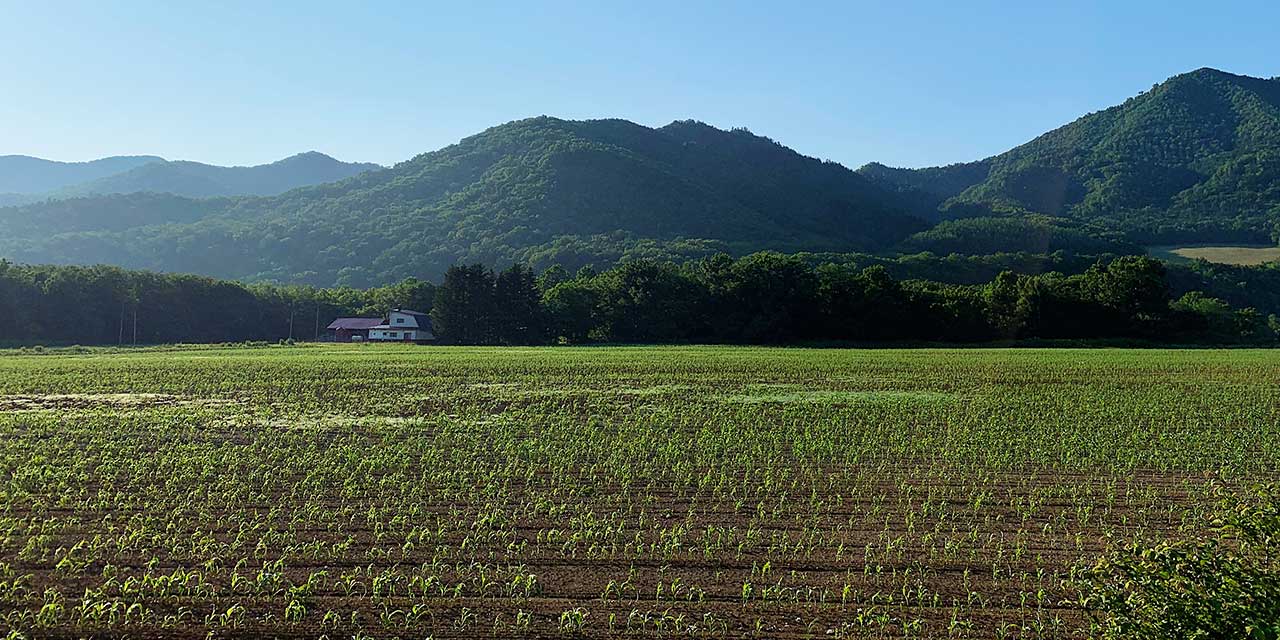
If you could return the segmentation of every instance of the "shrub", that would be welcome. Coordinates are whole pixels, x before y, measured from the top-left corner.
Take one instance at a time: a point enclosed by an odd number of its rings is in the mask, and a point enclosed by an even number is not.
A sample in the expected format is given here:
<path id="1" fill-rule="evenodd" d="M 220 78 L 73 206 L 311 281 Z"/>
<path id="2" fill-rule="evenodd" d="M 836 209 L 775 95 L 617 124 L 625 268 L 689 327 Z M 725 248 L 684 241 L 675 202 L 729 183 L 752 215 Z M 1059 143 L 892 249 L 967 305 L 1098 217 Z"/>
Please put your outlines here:
<path id="1" fill-rule="evenodd" d="M 1108 554 L 1078 575 L 1076 584 L 1082 605 L 1089 611 L 1092 621 L 1090 636 L 1101 640 L 1230 639 L 1275 640 L 1280 637 L 1280 499 L 1275 485 L 1258 490 L 1248 501 L 1225 496 L 1206 536 L 1188 540 L 1159 543 L 1149 547 L 1133 541 Z"/>

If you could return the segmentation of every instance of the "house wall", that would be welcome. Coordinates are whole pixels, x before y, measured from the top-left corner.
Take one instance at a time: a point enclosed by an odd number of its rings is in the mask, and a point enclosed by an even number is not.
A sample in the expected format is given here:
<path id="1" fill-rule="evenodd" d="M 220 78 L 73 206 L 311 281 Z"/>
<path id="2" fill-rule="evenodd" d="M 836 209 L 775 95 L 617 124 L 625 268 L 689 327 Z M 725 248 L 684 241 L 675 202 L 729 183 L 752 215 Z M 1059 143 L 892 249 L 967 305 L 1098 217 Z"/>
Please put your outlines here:
<path id="1" fill-rule="evenodd" d="M 377 329 L 369 331 L 369 340 L 378 341 L 412 341 L 417 339 L 417 330 Z"/>
<path id="2" fill-rule="evenodd" d="M 328 340 L 334 342 L 350 342 L 358 340 L 362 341 L 367 339 L 369 334 L 368 330 L 337 329 L 339 330 L 329 330 Z"/>

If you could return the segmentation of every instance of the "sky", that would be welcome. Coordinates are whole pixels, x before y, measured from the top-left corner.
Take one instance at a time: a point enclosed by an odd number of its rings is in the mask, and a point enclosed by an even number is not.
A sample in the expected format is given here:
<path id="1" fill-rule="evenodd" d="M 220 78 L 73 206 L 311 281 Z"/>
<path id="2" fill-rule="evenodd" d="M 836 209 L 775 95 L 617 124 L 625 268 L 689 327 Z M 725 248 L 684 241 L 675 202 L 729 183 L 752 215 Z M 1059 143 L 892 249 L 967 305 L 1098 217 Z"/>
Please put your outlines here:
<path id="1" fill-rule="evenodd" d="M 412 2 L 354 1 L 192 2 L 0 0 L 0 152 L 76 162 L 111 155 L 146 154 L 225 165 L 256 165 L 312 149 L 346 160 L 394 164 L 511 120 L 544 114 L 573 119 L 620 117 L 653 127 L 691 117 L 723 128 L 743 126 L 809 155 L 856 167 L 870 161 L 913 168 L 973 160 L 999 153 L 1091 111 L 1111 106 L 1174 75 L 1206 66 L 1261 77 L 1280 76 L 1280 1 L 952 2 L 750 2 L 684 0 L 679 2 Z"/>

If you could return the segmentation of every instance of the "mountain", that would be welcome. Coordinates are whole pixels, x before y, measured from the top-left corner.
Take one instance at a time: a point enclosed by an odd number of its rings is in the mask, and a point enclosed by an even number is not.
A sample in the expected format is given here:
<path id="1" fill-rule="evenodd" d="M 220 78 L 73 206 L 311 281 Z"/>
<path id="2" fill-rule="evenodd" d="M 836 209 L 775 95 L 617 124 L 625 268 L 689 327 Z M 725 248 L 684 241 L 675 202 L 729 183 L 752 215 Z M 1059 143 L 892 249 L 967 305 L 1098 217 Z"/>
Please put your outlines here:
<path id="1" fill-rule="evenodd" d="M 247 279 L 364 286 L 413 276 L 433 278 L 458 261 L 602 266 L 632 255 L 679 259 L 724 250 L 739 253 L 764 249 L 842 251 L 884 248 L 928 227 L 902 198 L 839 164 L 812 159 L 743 129 L 726 131 L 688 120 L 655 129 L 620 120 L 571 121 L 541 117 L 507 123 L 387 169 L 269 197 L 242 197 L 201 200 L 151 194 L 97 196 L 0 210 L 0 225 L 12 233 L 0 242 L 0 255 L 26 262 L 92 262 Z"/>
<path id="2" fill-rule="evenodd" d="M 345 163 L 323 154 L 312 151 L 287 158 L 270 164 L 248 167 L 222 167 L 186 161 L 168 161 L 160 160 L 135 167 L 123 172 L 62 188 L 48 195 L 55 198 L 141 192 L 168 193 L 193 197 L 205 197 L 239 195 L 275 195 L 298 187 L 336 181 L 367 171 L 382 169 L 380 165 L 364 163 Z"/>
<path id="3" fill-rule="evenodd" d="M 0 194 L 12 197 L 39 194 L 120 173 L 163 159 L 155 156 L 124 156 L 110 157 L 87 162 L 60 162 L 19 155 L 0 156 Z"/>
<path id="4" fill-rule="evenodd" d="M 1002 154 L 979 161 L 925 169 L 898 169 L 872 163 L 856 171 L 803 155 L 744 129 L 722 130 L 691 120 L 653 129 L 622 120 L 571 121 L 542 117 L 507 123 L 386 169 L 363 172 L 318 154 L 307 154 L 262 167 L 225 169 L 191 163 L 151 162 L 57 191 L 66 199 L 0 209 L 0 256 L 26 262 L 99 263 L 251 280 L 369 286 L 411 277 L 435 278 L 457 261 L 602 267 L 627 258 L 690 259 L 719 251 L 914 252 L 986 254 L 1009 251 L 1082 255 L 1141 252 L 1143 244 L 1267 242 L 1280 230 L 1280 79 L 1260 79 L 1203 69 L 1169 79 L 1113 108 L 1093 113 Z M 284 191 L 298 174 L 314 177 L 327 169 L 346 179 Z"/>
<path id="5" fill-rule="evenodd" d="M 1098 228 L 1122 233 L 1140 243 L 1270 241 L 1280 219 L 1280 79 L 1251 78 L 1206 68 L 1174 77 L 1115 107 L 1093 113 L 1002 154 L 978 162 L 925 169 L 895 169 L 874 163 L 860 168 L 859 174 L 922 205 L 935 204 L 938 219 L 1038 214 L 1068 218 Z"/>
<path id="6" fill-rule="evenodd" d="M 931 168 L 915 169 L 894 168 L 875 162 L 869 163 L 858 169 L 859 174 L 887 189 L 894 191 L 912 202 L 934 220 L 942 220 L 947 217 L 938 209 L 944 202 L 973 185 L 983 181 L 989 176 L 991 169 L 990 160 Z"/>

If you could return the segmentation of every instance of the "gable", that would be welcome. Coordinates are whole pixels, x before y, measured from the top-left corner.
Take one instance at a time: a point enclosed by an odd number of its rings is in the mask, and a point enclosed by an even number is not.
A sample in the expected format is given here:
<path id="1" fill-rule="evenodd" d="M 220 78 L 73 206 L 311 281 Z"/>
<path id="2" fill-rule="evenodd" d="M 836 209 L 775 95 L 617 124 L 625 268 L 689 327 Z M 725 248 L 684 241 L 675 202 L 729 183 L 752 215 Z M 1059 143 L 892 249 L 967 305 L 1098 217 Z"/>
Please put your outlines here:
<path id="1" fill-rule="evenodd" d="M 414 329 L 419 328 L 418 317 L 414 314 L 410 314 L 397 311 L 393 311 L 389 313 L 387 324 L 394 328 L 399 328 Z"/>

